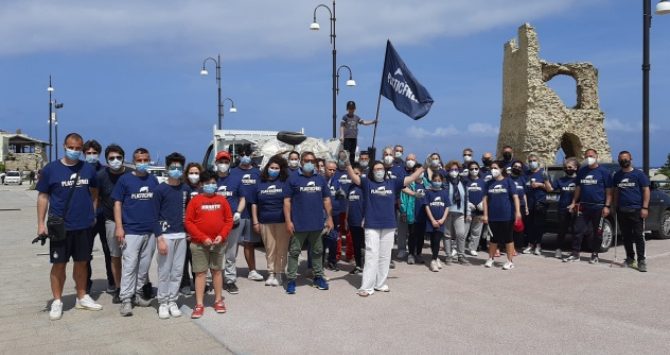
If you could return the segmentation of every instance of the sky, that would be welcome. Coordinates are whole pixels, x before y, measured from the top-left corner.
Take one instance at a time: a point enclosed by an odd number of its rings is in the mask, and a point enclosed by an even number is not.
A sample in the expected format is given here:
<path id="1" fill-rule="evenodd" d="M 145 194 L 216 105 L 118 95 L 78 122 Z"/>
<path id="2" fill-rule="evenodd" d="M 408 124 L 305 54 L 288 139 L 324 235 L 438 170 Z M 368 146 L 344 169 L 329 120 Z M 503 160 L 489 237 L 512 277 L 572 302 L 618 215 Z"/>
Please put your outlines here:
<path id="1" fill-rule="evenodd" d="M 157 158 L 178 150 L 190 161 L 201 161 L 218 117 L 214 68 L 209 62 L 207 78 L 199 75 L 204 58 L 222 54 L 222 96 L 233 98 L 238 112 L 229 114 L 230 103 L 225 103 L 224 129 L 301 130 L 314 137 L 330 138 L 332 125 L 331 62 L 328 12 L 319 7 L 316 17 L 322 29 L 317 32 L 308 30 L 319 0 L 263 1 L 202 0 L 198 1 L 94 0 L 2 0 L 0 10 L 0 129 L 11 131 L 18 129 L 31 136 L 48 140 L 48 78 L 53 75 L 54 98 L 65 105 L 58 113 L 60 139 L 73 130 L 104 145 L 116 142 L 129 151 L 143 145 Z M 538 30 L 541 57 L 552 62 L 592 62 L 599 70 L 601 107 L 612 152 L 629 149 L 637 166 L 641 166 L 642 58 L 642 1 L 570 0 L 435 0 L 411 1 L 389 0 L 339 0 L 336 4 L 338 65 L 349 65 L 358 86 L 346 88 L 347 71 L 342 71 L 337 109 L 339 121 L 348 100 L 357 101 L 357 114 L 365 119 L 374 119 L 386 42 L 389 38 L 415 77 L 429 90 L 435 102 L 428 115 L 417 122 L 395 110 L 391 102 L 382 98 L 376 147 L 400 143 L 421 157 L 435 150 L 445 159 L 460 158 L 463 147 L 473 147 L 478 158 L 485 151 L 494 151 L 502 107 L 502 64 L 504 43 L 517 36 L 517 27 L 528 21 Z M 651 37 L 651 166 L 663 165 L 670 150 L 670 99 L 670 16 L 654 16 Z M 570 107 L 577 100 L 573 79 L 560 75 L 548 83 Z M 364 148 L 371 144 L 373 127 L 361 127 L 358 145 Z"/>

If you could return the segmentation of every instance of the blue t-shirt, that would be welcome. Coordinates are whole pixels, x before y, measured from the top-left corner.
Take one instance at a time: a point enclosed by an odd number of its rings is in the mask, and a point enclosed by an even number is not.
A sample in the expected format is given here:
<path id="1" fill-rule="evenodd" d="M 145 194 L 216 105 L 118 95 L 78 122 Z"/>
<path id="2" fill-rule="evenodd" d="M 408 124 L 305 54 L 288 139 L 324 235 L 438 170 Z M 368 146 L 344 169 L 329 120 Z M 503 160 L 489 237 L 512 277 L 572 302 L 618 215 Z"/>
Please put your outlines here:
<path id="1" fill-rule="evenodd" d="M 97 175 L 93 165 L 81 161 L 72 166 L 67 166 L 59 160 L 48 163 L 42 170 L 40 178 L 36 186 L 37 192 L 49 194 L 49 207 L 48 214 L 60 217 L 63 217 L 64 208 L 73 185 L 77 176 L 77 170 L 79 174 L 71 199 L 66 216 L 64 216 L 65 226 L 66 230 L 81 230 L 91 227 L 94 222 L 95 216 L 93 209 L 93 202 L 89 188 L 97 188 Z"/>
<path id="2" fill-rule="evenodd" d="M 599 209 L 603 208 L 606 201 L 606 189 L 613 187 L 612 176 L 608 169 L 600 165 L 594 169 L 587 166 L 580 168 L 577 173 L 576 183 L 579 188 L 580 186 L 580 203 L 582 208 L 591 209 Z"/>
<path id="3" fill-rule="evenodd" d="M 516 187 L 515 191 L 519 198 L 520 206 L 523 209 L 526 205 L 525 200 L 524 202 L 525 190 L 526 179 L 524 176 L 520 175 L 521 176 L 510 176 L 509 179 L 514 183 Z"/>
<path id="4" fill-rule="evenodd" d="M 573 197 L 576 186 L 576 177 L 564 176 L 553 182 L 552 186 L 554 190 L 559 190 L 559 210 L 567 210 L 567 208 L 572 202 Z"/>
<path id="5" fill-rule="evenodd" d="M 509 178 L 505 178 L 501 180 L 491 180 L 487 183 L 486 192 L 488 211 L 488 220 L 495 222 L 512 221 L 515 213 L 513 196 L 516 194 L 517 187 L 513 181 Z"/>
<path id="6" fill-rule="evenodd" d="M 173 186 L 166 183 L 161 183 L 155 189 L 153 198 L 158 215 L 158 219 L 153 233 L 157 236 L 168 233 L 185 233 L 184 225 L 185 213 L 186 206 L 190 199 L 191 193 L 191 189 L 186 183 L 181 183 L 177 186 Z"/>
<path id="7" fill-rule="evenodd" d="M 418 225 L 424 223 L 427 217 L 425 211 L 424 207 L 422 204 L 422 199 L 416 198 L 415 201 L 415 224 Z M 415 186 L 414 191 L 418 193 L 419 192 L 425 192 L 428 190 L 426 189 L 425 189 L 423 184 L 416 183 Z"/>
<path id="8" fill-rule="evenodd" d="M 239 177 L 229 174 L 224 177 L 217 177 L 217 186 L 218 184 L 217 193 L 220 195 L 226 197 L 231 209 L 231 211 L 233 214 L 238 211 L 238 207 L 240 198 L 243 194 L 241 181 Z"/>
<path id="9" fill-rule="evenodd" d="M 388 170 L 387 176 L 392 179 L 398 179 L 402 182 L 403 180 L 407 175 L 406 171 L 403 166 L 395 165 Z"/>
<path id="10" fill-rule="evenodd" d="M 347 219 L 349 226 L 360 227 L 362 226 L 363 216 L 363 210 L 362 191 L 360 187 L 354 184 L 350 184 L 348 193 L 347 202 L 347 210 L 348 214 Z"/>
<path id="11" fill-rule="evenodd" d="M 348 191 L 352 182 L 348 175 L 346 170 L 342 171 L 343 170 L 337 170 L 334 175 L 334 179 L 338 181 L 339 185 L 345 192 Z"/>
<path id="12" fill-rule="evenodd" d="M 616 172 L 613 178 L 613 183 L 618 191 L 618 201 L 617 203 L 618 207 L 637 209 L 641 209 L 643 201 L 643 187 L 649 187 L 650 183 L 648 177 L 640 170 L 634 169 L 628 173 L 620 170 Z"/>
<path id="13" fill-rule="evenodd" d="M 236 176 L 240 180 L 241 188 L 241 195 L 245 197 L 248 200 L 250 196 L 256 192 L 256 185 L 260 180 L 261 171 L 256 167 L 252 167 L 249 169 L 243 169 L 238 166 L 238 167 L 232 169 L 229 175 Z M 241 218 L 250 218 L 251 208 L 251 204 L 247 203 L 243 212 L 241 215 Z"/>
<path id="14" fill-rule="evenodd" d="M 437 190 L 431 189 L 427 189 L 424 197 L 421 202 L 425 210 L 426 205 L 430 210 L 432 215 L 435 220 L 440 220 L 451 204 L 448 191 L 444 189 Z M 437 231 L 444 232 L 445 228 L 444 224 L 438 228 L 434 228 L 426 213 L 426 231 L 429 232 Z"/>
<path id="15" fill-rule="evenodd" d="M 291 175 L 288 180 L 289 188 L 289 195 L 285 197 L 291 197 L 291 218 L 296 232 L 300 232 L 321 231 L 324 226 L 324 211 L 323 198 L 330 198 L 330 191 L 323 177 L 314 173 L 310 176 L 305 176 L 301 171 L 296 174 Z"/>
<path id="16" fill-rule="evenodd" d="M 137 234 L 154 233 L 158 217 L 158 213 L 153 199 L 155 191 L 159 184 L 156 176 L 149 174 L 142 176 L 137 176 L 133 173 L 128 173 L 120 177 L 112 193 L 112 200 L 122 202 L 122 223 L 126 234 Z"/>
<path id="17" fill-rule="evenodd" d="M 468 198 L 468 202 L 473 204 L 476 206 L 482 202 L 485 193 L 486 187 L 486 183 L 482 177 L 477 179 L 469 179 L 465 180 L 465 184 L 467 189 Z M 476 210 L 472 213 L 480 215 L 484 212 L 483 211 Z"/>
<path id="18" fill-rule="evenodd" d="M 534 182 L 539 183 L 543 183 L 543 185 L 546 180 L 547 176 L 544 169 L 540 169 L 536 172 L 530 172 L 525 176 L 526 182 L 526 194 L 529 206 L 534 206 L 536 202 L 546 202 L 546 190 L 542 188 L 532 188 L 531 185 Z"/>
<path id="19" fill-rule="evenodd" d="M 331 198 L 332 214 L 335 217 L 339 216 L 339 214 L 344 212 L 346 206 L 345 204 L 346 202 L 344 198 L 337 198 L 338 192 L 342 187 L 342 191 L 346 191 L 340 184 L 339 180 L 334 177 L 327 181 Z"/>
<path id="20" fill-rule="evenodd" d="M 278 179 L 274 179 L 276 180 L 260 181 L 255 185 L 256 189 L 254 193 L 250 195 L 248 201 L 249 205 L 255 204 L 257 207 L 257 212 L 258 222 L 263 224 L 278 223 L 285 223 L 285 218 L 283 212 L 283 208 L 284 198 L 289 195 L 289 187 L 286 181 L 283 182 Z"/>
<path id="21" fill-rule="evenodd" d="M 378 229 L 397 228 L 397 222 L 395 212 L 395 202 L 399 194 L 404 187 L 404 178 L 384 179 L 381 183 L 367 178 L 361 178 L 361 188 L 363 193 L 364 207 L 364 224 L 365 228 Z"/>

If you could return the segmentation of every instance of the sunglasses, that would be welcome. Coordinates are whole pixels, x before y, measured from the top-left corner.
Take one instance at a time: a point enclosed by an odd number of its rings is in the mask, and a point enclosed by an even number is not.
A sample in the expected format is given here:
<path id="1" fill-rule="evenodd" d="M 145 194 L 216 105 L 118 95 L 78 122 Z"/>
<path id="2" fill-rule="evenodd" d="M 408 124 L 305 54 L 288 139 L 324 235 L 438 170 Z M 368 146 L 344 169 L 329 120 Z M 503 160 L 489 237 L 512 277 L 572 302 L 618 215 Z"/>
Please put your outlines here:
<path id="1" fill-rule="evenodd" d="M 113 161 L 117 160 L 119 161 L 123 161 L 123 156 L 109 156 L 107 160 L 109 161 Z"/>

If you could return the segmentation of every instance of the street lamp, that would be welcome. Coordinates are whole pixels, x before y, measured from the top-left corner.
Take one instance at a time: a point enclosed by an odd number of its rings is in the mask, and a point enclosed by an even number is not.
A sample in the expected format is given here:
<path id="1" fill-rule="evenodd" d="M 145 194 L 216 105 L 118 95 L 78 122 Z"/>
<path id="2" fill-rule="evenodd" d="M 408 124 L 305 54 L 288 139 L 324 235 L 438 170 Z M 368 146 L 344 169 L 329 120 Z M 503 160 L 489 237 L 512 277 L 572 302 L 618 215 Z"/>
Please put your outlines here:
<path id="1" fill-rule="evenodd" d="M 650 152 L 649 121 L 650 99 L 649 95 L 650 89 L 650 46 L 651 10 L 651 0 L 644 0 L 643 9 L 643 62 L 642 66 L 643 76 L 643 120 L 642 124 L 643 138 L 643 171 L 648 177 L 650 165 Z M 670 14 L 670 1 L 666 0 L 660 0 L 656 7 L 656 14 L 661 15 Z"/>
<path id="2" fill-rule="evenodd" d="M 49 162 L 52 161 L 52 116 L 53 108 L 52 93 L 54 89 L 52 85 L 52 79 L 50 74 L 49 79 L 49 85 L 47 89 L 47 90 L 49 94 L 49 121 L 48 119 L 49 127 L 49 151 L 48 156 Z"/>
<path id="3" fill-rule="evenodd" d="M 200 73 L 201 76 L 207 76 L 208 72 L 206 68 L 207 61 L 211 61 L 214 62 L 216 69 L 217 95 L 218 105 L 217 107 L 218 111 L 218 130 L 222 129 L 223 111 L 223 107 L 221 95 L 221 59 L 219 54 L 216 59 L 212 57 L 209 57 L 204 60 L 202 66 Z"/>
<path id="4" fill-rule="evenodd" d="M 63 108 L 64 104 L 60 103 L 55 100 L 53 105 L 54 109 L 52 113 L 52 117 L 54 128 L 54 133 L 55 139 L 54 137 L 55 145 L 54 149 L 55 153 L 55 159 L 58 160 L 59 158 L 58 149 L 59 145 L 58 134 L 58 124 L 57 111 L 62 108 Z"/>
<path id="5" fill-rule="evenodd" d="M 342 65 L 337 69 L 336 76 L 336 94 L 339 94 L 339 79 L 340 75 L 339 73 L 340 69 L 345 68 L 348 70 L 349 74 L 349 78 L 346 82 L 345 85 L 351 87 L 356 86 L 356 83 L 352 76 L 352 72 L 350 67 L 346 65 Z"/>

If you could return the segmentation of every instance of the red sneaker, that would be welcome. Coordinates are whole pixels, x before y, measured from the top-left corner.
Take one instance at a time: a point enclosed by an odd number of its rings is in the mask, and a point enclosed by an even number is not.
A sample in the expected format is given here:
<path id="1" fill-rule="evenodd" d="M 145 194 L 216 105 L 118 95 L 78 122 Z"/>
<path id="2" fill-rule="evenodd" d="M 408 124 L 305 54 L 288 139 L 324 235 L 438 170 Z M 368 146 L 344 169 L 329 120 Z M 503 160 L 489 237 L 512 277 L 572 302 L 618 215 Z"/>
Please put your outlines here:
<path id="1" fill-rule="evenodd" d="M 215 302 L 213 306 L 214 310 L 218 313 L 224 313 L 226 312 L 226 308 L 224 303 L 222 299 L 221 301 Z"/>
<path id="2" fill-rule="evenodd" d="M 202 317 L 204 313 L 204 306 L 202 305 L 196 305 L 192 313 L 191 318 L 194 319 L 198 319 Z"/>

